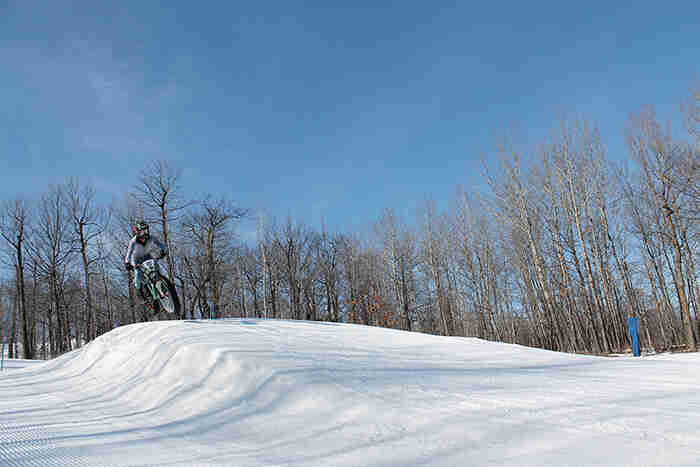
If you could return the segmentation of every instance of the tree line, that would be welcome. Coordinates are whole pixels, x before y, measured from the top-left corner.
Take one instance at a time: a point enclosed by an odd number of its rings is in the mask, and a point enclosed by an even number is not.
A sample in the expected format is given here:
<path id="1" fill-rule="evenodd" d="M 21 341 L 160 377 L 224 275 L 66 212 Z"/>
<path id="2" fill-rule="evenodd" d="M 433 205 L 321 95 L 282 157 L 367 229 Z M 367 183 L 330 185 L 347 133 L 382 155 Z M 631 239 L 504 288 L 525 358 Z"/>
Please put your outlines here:
<path id="1" fill-rule="evenodd" d="M 680 349 L 695 350 L 700 333 L 698 271 L 700 188 L 700 93 L 694 92 L 684 105 L 684 127 L 676 134 L 649 109 L 632 118 L 627 134 L 627 153 L 611 160 L 597 128 L 584 121 L 562 119 L 546 142 L 524 152 L 512 137 L 504 136 L 498 148 L 499 168 L 483 171 L 489 187 L 488 193 L 471 193 L 458 188 L 449 207 L 441 212 L 429 198 L 419 210 L 421 214 L 411 223 L 390 208 L 374 221 L 371 232 L 329 232 L 294 220 L 270 218 L 241 207 L 225 196 L 210 195 L 198 200 L 185 199 L 183 172 L 166 161 L 153 161 L 145 166 L 136 185 L 124 200 L 108 206 L 98 204 L 94 187 L 76 178 L 49 188 L 36 199 L 17 198 L 2 200 L 0 214 L 2 257 L 6 278 L 0 285 L 0 317 L 12 309 L 6 331 L 10 357 L 49 359 L 80 346 L 119 325 L 156 319 L 141 308 L 123 260 L 133 221 L 144 218 L 169 247 L 165 270 L 178 291 L 182 307 L 176 319 L 239 317 L 257 317 L 347 322 L 453 336 L 471 336 L 561 351 L 602 354 L 625 351 L 630 345 L 626 318 L 638 317 L 642 347 L 659 350 Z M 243 221 L 255 226 L 258 240 L 243 242 L 237 234 Z"/>

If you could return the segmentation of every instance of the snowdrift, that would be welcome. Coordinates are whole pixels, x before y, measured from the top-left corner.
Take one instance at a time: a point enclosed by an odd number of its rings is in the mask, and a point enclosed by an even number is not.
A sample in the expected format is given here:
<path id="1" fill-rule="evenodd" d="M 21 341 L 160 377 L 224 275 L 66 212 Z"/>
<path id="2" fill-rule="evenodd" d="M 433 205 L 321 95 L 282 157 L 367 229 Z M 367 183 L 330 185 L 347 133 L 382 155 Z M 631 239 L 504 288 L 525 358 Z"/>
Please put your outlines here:
<path id="1" fill-rule="evenodd" d="M 164 321 L 125 326 L 109 332 L 83 348 L 46 363 L 0 374 L 0 465 L 230 465 L 234 466 L 587 465 L 670 465 L 700 460 L 700 397 L 697 390 L 700 359 L 697 354 L 615 359 L 564 354 L 468 338 L 449 338 L 354 325 L 292 321 L 238 319 L 214 321 Z"/>

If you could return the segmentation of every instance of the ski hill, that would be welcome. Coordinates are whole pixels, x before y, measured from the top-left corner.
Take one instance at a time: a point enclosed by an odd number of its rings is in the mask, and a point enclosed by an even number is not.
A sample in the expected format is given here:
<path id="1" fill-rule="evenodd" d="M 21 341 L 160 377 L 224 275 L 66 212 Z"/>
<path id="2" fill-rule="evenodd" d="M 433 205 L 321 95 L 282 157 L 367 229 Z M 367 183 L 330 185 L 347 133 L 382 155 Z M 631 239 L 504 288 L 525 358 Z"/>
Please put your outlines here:
<path id="1" fill-rule="evenodd" d="M 443 337 L 356 325 L 298 321 L 234 319 L 210 321 L 163 321 L 122 326 L 55 360 L 0 372 L 0 466 L 8 466 L 378 466 L 598 466 L 700 465 L 700 357 L 696 354 L 609 358 L 564 354 L 471 338 Z"/>

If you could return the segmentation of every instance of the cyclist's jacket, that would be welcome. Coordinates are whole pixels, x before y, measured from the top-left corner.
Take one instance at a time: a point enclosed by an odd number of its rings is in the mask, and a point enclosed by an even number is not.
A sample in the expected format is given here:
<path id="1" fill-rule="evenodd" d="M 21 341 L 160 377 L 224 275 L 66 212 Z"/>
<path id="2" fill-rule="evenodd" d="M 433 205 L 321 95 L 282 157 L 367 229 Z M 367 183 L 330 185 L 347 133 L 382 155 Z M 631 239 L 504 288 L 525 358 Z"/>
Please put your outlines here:
<path id="1" fill-rule="evenodd" d="M 135 235 L 130 241 L 125 258 L 125 263 L 131 264 L 135 269 L 144 261 L 148 259 L 159 259 L 163 257 L 169 252 L 160 240 L 152 235 L 151 234 L 145 244 L 140 243 Z"/>

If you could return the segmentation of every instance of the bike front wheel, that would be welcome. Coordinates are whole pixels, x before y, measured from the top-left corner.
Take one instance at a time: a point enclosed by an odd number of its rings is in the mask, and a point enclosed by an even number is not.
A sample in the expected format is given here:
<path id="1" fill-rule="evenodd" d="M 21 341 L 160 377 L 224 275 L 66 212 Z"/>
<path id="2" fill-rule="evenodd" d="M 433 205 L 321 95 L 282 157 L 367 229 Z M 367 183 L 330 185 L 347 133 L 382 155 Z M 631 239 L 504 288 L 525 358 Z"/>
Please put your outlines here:
<path id="1" fill-rule="evenodd" d="M 168 313 L 177 313 L 179 309 L 179 302 L 176 291 L 172 285 L 166 280 L 162 278 L 162 282 L 158 287 L 160 294 L 159 301 L 163 310 Z"/>

